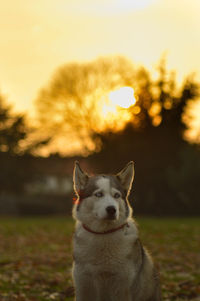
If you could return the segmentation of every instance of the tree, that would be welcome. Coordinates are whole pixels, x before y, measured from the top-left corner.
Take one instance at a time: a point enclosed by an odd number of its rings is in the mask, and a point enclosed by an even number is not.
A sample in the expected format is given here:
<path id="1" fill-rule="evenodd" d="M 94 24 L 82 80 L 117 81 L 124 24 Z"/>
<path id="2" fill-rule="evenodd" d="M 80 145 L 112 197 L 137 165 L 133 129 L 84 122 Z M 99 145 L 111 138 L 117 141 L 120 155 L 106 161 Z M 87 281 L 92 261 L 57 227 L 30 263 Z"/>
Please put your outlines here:
<path id="1" fill-rule="evenodd" d="M 16 155 L 31 154 L 35 152 L 37 148 L 49 142 L 49 139 L 44 139 L 36 135 L 36 128 L 32 126 L 28 125 L 27 118 L 25 115 L 13 113 L 11 106 L 7 105 L 4 97 L 0 93 L 0 152 L 6 153 L 10 155 Z"/>
<path id="2" fill-rule="evenodd" d="M 33 175 L 33 169 L 32 171 L 29 169 L 30 165 L 30 161 L 31 155 L 40 145 L 47 142 L 39 137 L 36 139 L 32 139 L 31 135 L 35 134 L 35 129 L 27 125 L 27 123 L 25 115 L 17 114 L 13 113 L 11 106 L 7 105 L 4 97 L 0 94 L 0 170 L 1 168 L 0 177 L 0 193 L 9 192 L 9 193 L 16 192 L 21 192 L 24 188 L 25 183 L 31 179 Z"/>
<path id="3" fill-rule="evenodd" d="M 0 95 L 0 151 L 2 152 L 6 152 L 12 155 L 21 153 L 20 142 L 22 142 L 26 137 L 27 133 L 27 129 L 26 125 L 25 118 L 23 115 L 19 114 L 15 114 L 15 115 L 11 113 L 11 107 L 5 104 L 5 101 L 2 95 Z"/>
<path id="4" fill-rule="evenodd" d="M 57 70 L 51 81 L 46 88 L 42 89 L 36 100 L 36 106 L 38 114 L 38 120 L 40 128 L 43 132 L 47 133 L 47 136 L 53 137 L 48 146 L 54 152 L 58 151 L 56 145 L 63 144 L 63 152 L 74 143 L 74 149 L 76 144 L 80 144 L 84 154 L 98 149 L 98 141 L 95 141 L 93 134 L 100 131 L 104 126 L 105 122 L 99 112 L 103 100 L 102 97 L 115 88 L 132 84 L 134 80 L 134 67 L 130 61 L 122 57 L 109 57 L 107 58 L 101 58 L 89 63 L 72 63 L 65 65 Z M 80 146 L 78 149 L 80 153 Z M 62 152 L 60 147 L 59 151 Z"/>

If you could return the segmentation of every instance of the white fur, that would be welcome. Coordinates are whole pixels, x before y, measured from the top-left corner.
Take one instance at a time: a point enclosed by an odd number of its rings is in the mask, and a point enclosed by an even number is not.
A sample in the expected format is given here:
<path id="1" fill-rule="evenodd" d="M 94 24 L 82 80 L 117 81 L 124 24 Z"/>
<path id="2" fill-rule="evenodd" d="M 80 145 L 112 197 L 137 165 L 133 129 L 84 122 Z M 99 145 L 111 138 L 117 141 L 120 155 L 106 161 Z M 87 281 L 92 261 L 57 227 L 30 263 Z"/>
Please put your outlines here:
<path id="1" fill-rule="evenodd" d="M 93 210 L 96 217 L 100 219 L 105 219 L 107 216 L 106 208 L 109 206 L 113 206 L 116 210 L 116 219 L 120 218 L 119 217 L 119 201 L 118 201 L 113 197 L 115 190 L 111 188 L 109 179 L 104 178 L 100 178 L 97 182 L 97 185 L 100 187 L 94 192 L 102 191 L 103 193 L 103 197 L 97 198 L 96 199 L 94 203 L 94 208 Z"/>
<path id="2" fill-rule="evenodd" d="M 137 264 L 132 263 L 132 256 L 128 256 L 133 253 L 133 246 L 135 241 L 138 237 L 138 232 L 133 220 L 129 219 L 129 227 L 125 227 L 122 229 L 111 234 L 103 235 L 97 235 L 87 232 L 78 221 L 76 228 L 74 251 L 75 263 L 73 270 L 73 275 L 76 285 L 76 301 L 99 301 L 104 300 L 102 296 L 109 292 L 110 300 L 115 301 L 125 301 L 132 300 L 128 293 L 136 276 Z"/>

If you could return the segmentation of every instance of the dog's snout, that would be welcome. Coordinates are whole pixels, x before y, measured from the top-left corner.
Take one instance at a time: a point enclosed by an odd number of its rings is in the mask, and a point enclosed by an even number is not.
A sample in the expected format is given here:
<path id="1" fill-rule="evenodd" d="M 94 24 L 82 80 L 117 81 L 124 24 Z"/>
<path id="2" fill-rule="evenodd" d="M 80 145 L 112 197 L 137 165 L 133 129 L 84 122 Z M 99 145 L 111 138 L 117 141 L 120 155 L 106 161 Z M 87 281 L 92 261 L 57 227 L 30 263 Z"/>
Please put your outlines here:
<path id="1" fill-rule="evenodd" d="M 110 215 L 112 216 L 116 214 L 116 208 L 113 206 L 108 206 L 106 209 L 106 210 L 109 216 Z"/>

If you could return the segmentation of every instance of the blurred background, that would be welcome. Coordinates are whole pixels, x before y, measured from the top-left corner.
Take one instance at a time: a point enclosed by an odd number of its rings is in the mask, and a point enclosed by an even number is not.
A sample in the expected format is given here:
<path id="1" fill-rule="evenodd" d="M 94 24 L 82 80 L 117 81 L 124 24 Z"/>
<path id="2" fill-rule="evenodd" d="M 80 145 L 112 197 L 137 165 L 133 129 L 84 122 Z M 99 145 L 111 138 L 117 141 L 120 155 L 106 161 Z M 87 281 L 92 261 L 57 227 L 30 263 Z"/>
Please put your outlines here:
<path id="1" fill-rule="evenodd" d="M 31 215 L 70 214 L 73 201 L 72 174 L 74 161 L 78 159 L 81 165 L 89 174 L 118 172 L 130 160 L 135 161 L 135 178 L 130 200 L 136 215 L 174 216 L 200 215 L 200 192 L 199 178 L 200 168 L 200 38 L 200 4 L 199 0 L 108 0 L 67 0 L 16 1 L 0 1 L 0 65 L 0 215 Z"/>

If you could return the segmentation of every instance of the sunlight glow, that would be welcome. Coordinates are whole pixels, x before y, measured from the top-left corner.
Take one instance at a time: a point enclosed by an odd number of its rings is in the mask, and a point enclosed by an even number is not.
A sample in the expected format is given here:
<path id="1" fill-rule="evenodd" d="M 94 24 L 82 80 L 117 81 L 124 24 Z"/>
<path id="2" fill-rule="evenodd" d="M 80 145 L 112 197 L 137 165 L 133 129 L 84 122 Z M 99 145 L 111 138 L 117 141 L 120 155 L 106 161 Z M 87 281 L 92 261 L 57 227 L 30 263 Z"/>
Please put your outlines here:
<path id="1" fill-rule="evenodd" d="M 126 86 L 127 87 L 122 87 L 107 94 L 106 93 L 101 97 L 99 99 L 97 110 L 99 113 L 98 122 L 96 126 L 95 130 L 101 132 L 106 130 L 119 131 L 123 129 L 126 123 L 132 119 L 132 114 L 129 108 L 131 107 L 135 108 L 136 99 L 134 95 L 134 89 Z M 136 114 L 139 113 L 140 108 L 136 105 Z"/>
<path id="2" fill-rule="evenodd" d="M 198 101 L 194 101 L 192 100 L 188 101 L 187 107 L 183 115 L 183 121 L 188 125 L 188 129 L 185 131 L 184 135 L 185 139 L 191 142 L 192 143 L 200 143 L 200 117 L 199 119 L 200 113 L 200 98 Z"/>
<path id="3" fill-rule="evenodd" d="M 106 118 L 108 114 L 116 115 L 117 114 L 117 110 L 115 105 L 111 103 L 104 103 L 102 109 L 102 114 L 104 118 Z"/>
<path id="4" fill-rule="evenodd" d="M 136 103 L 136 100 L 134 94 L 134 89 L 130 87 L 123 87 L 119 89 L 114 91 L 110 92 L 109 97 L 113 104 L 117 105 L 123 108 L 128 108 Z"/>
<path id="5" fill-rule="evenodd" d="M 63 11 L 69 10 L 74 14 L 81 14 L 85 13 L 103 15 L 113 15 L 126 13 L 132 10 L 133 11 L 144 9 L 148 7 L 156 1 L 157 0 L 94 0 L 84 0 L 86 1 L 82 2 L 79 0 L 74 0 L 73 2 L 69 3 L 64 2 L 64 4 L 60 6 L 62 7 Z"/>

